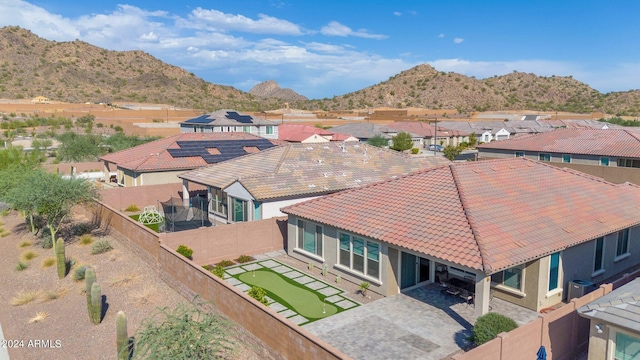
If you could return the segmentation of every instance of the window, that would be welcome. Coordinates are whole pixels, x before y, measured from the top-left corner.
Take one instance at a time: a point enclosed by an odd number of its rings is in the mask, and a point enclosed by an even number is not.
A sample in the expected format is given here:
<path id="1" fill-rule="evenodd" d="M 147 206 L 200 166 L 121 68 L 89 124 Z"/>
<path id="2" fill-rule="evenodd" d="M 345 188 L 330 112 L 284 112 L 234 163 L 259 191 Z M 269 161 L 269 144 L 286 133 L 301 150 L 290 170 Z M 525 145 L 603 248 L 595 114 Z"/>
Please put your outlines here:
<path id="1" fill-rule="evenodd" d="M 601 237 L 596 239 L 595 244 L 594 265 L 594 273 L 603 270 L 604 256 L 603 257 L 604 247 L 604 237 Z"/>
<path id="2" fill-rule="evenodd" d="M 640 168 L 640 160 L 628 159 L 621 158 L 623 159 L 617 159 L 617 166 L 620 167 L 627 167 Z"/>
<path id="3" fill-rule="evenodd" d="M 632 360 L 640 358 L 640 338 L 634 337 L 620 332 L 616 332 L 615 353 L 615 360 Z"/>
<path id="4" fill-rule="evenodd" d="M 563 163 L 571 163 L 571 155 L 567 154 L 564 154 L 562 157 L 562 159 Z"/>
<path id="5" fill-rule="evenodd" d="M 629 229 L 625 229 L 618 232 L 617 244 L 616 253 L 616 257 L 623 255 L 627 253 L 628 253 L 628 251 Z"/>
<path id="6" fill-rule="evenodd" d="M 271 135 L 273 134 L 273 126 L 266 126 L 266 134 Z"/>
<path id="7" fill-rule="evenodd" d="M 261 220 L 262 218 L 262 207 L 260 202 L 254 202 L 254 206 L 253 217 L 254 220 Z"/>
<path id="8" fill-rule="evenodd" d="M 539 160 L 542 161 L 550 161 L 550 154 L 546 153 L 540 153 L 539 156 Z"/>
<path id="9" fill-rule="evenodd" d="M 232 210 L 232 214 L 231 212 L 232 217 L 231 221 L 236 222 L 243 222 L 248 221 L 248 213 L 247 202 L 236 198 L 230 197 L 231 204 Z"/>
<path id="10" fill-rule="evenodd" d="M 217 188 L 210 188 L 211 196 L 211 200 L 210 204 L 211 208 L 210 210 L 215 213 L 226 216 L 227 214 L 227 199 L 224 195 L 221 189 Z"/>
<path id="11" fill-rule="evenodd" d="M 524 157 L 524 152 L 522 151 L 516 151 L 515 153 L 515 157 Z"/>
<path id="12" fill-rule="evenodd" d="M 322 227 L 302 220 L 298 220 L 298 234 L 297 248 L 318 256 L 322 257 L 323 255 L 322 248 L 323 250 Z"/>
<path id="13" fill-rule="evenodd" d="M 554 289 L 558 288 L 559 283 L 560 265 L 560 252 L 550 255 L 549 279 L 548 287 L 548 291 L 554 290 Z"/>
<path id="14" fill-rule="evenodd" d="M 609 158 L 607 157 L 601 157 L 600 160 L 600 165 L 603 166 L 609 166 Z"/>
<path id="15" fill-rule="evenodd" d="M 518 291 L 523 291 L 523 280 L 522 276 L 524 265 L 520 265 L 515 267 L 514 267 L 495 274 L 491 275 L 491 279 L 494 283 L 517 290 Z"/>
<path id="16" fill-rule="evenodd" d="M 243 126 L 243 132 L 248 133 L 250 133 L 250 127 L 248 126 Z"/>
<path id="17" fill-rule="evenodd" d="M 339 233 L 339 264 L 350 269 L 376 279 L 380 278 L 380 247 L 379 243 L 362 239 L 358 237 L 343 233 Z"/>

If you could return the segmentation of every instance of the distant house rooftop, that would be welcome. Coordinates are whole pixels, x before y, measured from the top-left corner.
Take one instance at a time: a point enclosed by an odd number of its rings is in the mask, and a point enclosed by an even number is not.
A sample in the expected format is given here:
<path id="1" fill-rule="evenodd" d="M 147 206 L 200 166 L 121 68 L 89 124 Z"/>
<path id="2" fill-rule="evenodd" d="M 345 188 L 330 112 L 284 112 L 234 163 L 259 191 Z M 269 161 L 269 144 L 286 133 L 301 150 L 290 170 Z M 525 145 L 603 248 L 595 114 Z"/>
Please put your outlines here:
<path id="1" fill-rule="evenodd" d="M 228 126 L 266 125 L 278 125 L 278 123 L 273 121 L 268 120 L 241 113 L 234 110 L 224 109 L 207 114 L 202 115 L 198 117 L 190 119 L 180 123 L 182 125 L 205 125 Z"/>

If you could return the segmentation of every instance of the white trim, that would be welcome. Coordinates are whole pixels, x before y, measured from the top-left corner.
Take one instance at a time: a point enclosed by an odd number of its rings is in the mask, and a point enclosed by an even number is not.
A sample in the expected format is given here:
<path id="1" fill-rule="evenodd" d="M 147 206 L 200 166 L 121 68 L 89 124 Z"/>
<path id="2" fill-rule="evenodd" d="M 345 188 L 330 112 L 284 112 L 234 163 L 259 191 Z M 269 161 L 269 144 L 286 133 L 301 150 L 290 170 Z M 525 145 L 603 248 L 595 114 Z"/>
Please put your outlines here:
<path id="1" fill-rule="evenodd" d="M 545 298 L 548 298 L 563 292 L 563 288 L 562 287 L 558 287 L 558 288 L 552 290 L 546 293 Z"/>
<path id="2" fill-rule="evenodd" d="M 596 277 L 604 273 L 605 273 L 606 270 L 605 269 L 601 269 L 601 270 L 596 271 L 591 274 L 591 277 Z"/>
<path id="3" fill-rule="evenodd" d="M 526 293 L 523 292 L 513 288 L 500 284 L 494 283 L 496 282 L 491 282 L 491 286 L 492 286 L 497 289 L 522 297 L 526 297 Z M 523 288 L 524 286 L 524 278 L 523 280 Z"/>
<path id="4" fill-rule="evenodd" d="M 572 163 L 573 158 L 571 154 L 562 154 L 562 163 Z M 565 156 L 569 156 L 569 162 L 565 162 L 564 159 Z"/>
<path id="5" fill-rule="evenodd" d="M 613 261 L 616 262 L 623 260 L 629 257 L 630 257 L 631 254 L 628 252 L 616 257 L 615 257 Z"/>
<path id="6" fill-rule="evenodd" d="M 344 269 L 349 269 L 349 273 L 354 273 L 361 274 L 360 277 L 364 277 L 367 279 L 376 279 L 367 274 L 368 268 L 368 249 L 367 244 L 370 243 L 378 244 L 378 276 L 381 278 L 375 281 L 380 282 L 382 277 L 382 242 L 370 240 L 362 236 L 352 234 L 343 230 L 338 229 L 336 238 L 337 248 L 336 265 Z M 363 247 L 363 273 L 353 269 L 354 260 L 353 259 L 354 254 L 353 247 L 353 242 L 354 236 L 364 242 Z M 349 267 L 345 266 L 340 263 L 341 250 L 340 245 L 340 235 L 342 234 L 349 236 Z"/>
<path id="7" fill-rule="evenodd" d="M 304 255 L 315 260 L 319 261 L 323 263 L 325 262 L 325 259 L 322 257 L 315 254 L 310 253 L 303 249 L 301 249 L 296 247 L 296 248 L 293 249 L 294 252 Z M 324 248 L 323 246 L 323 250 L 324 252 Z M 297 243 L 297 238 L 296 241 Z"/>
<path id="8" fill-rule="evenodd" d="M 558 283 L 556 288 L 550 290 L 548 289 L 551 269 L 551 256 L 555 254 L 555 253 L 548 255 L 547 278 L 547 284 L 546 282 L 547 293 L 546 297 L 548 297 L 557 294 L 558 292 L 562 292 L 564 280 L 563 277 L 562 250 L 558 252 L 559 256 L 558 269 Z M 559 289 L 560 291 L 555 291 Z"/>
<path id="9" fill-rule="evenodd" d="M 353 270 L 338 263 L 334 264 L 334 268 L 335 268 L 348 273 L 353 276 L 366 280 L 372 283 L 377 285 L 382 286 L 383 284 L 380 280 L 369 276 L 359 272 Z"/>
<path id="10" fill-rule="evenodd" d="M 296 218 L 296 233 L 294 251 L 299 253 L 308 255 L 308 256 L 320 261 L 324 262 L 325 247 L 324 240 L 324 226 L 320 224 L 304 219 L 304 220 L 300 218 Z M 320 236 L 321 236 L 320 240 L 322 248 L 322 254 L 318 255 L 314 253 L 311 253 L 299 247 L 299 233 L 300 229 L 299 222 L 303 222 L 303 228 L 305 223 L 313 224 L 314 234 L 314 239 L 317 234 L 316 229 L 318 225 L 321 229 Z M 303 235 L 303 244 L 304 242 L 304 233 Z"/>

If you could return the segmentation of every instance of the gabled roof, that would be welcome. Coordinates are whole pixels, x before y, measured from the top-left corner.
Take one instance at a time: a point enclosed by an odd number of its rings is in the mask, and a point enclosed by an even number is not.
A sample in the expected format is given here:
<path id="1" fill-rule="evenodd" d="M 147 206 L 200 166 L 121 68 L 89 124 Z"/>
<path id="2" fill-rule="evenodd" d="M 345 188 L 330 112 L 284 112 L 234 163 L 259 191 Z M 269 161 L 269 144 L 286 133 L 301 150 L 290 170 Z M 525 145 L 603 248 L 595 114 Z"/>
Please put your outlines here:
<path id="1" fill-rule="evenodd" d="M 577 310 L 580 315 L 587 318 L 601 320 L 615 325 L 636 333 L 640 333 L 640 277 L 630 282 L 592 302 L 586 305 L 581 307 Z"/>
<path id="2" fill-rule="evenodd" d="M 585 174 L 522 158 L 452 164 L 422 171 L 396 179 L 338 193 L 286 207 L 281 211 L 416 251 L 491 274 L 547 255 L 575 245 L 640 223 L 640 188 L 628 185 L 615 185 Z"/>
<path id="3" fill-rule="evenodd" d="M 328 194 L 335 191 L 357 187 L 413 172 L 414 171 L 449 163 L 444 157 L 412 157 L 406 154 L 375 147 L 361 143 L 332 143 L 306 144 L 293 143 L 210 166 L 205 168 L 201 168 L 179 175 L 180 178 L 204 185 L 223 189 L 237 181 L 256 199 L 261 200 Z"/>
<path id="4" fill-rule="evenodd" d="M 428 137 L 432 138 L 434 136 L 435 128 L 435 124 L 432 124 L 420 121 L 415 121 L 413 122 L 396 122 L 386 125 L 390 128 L 395 129 L 399 131 L 403 131 L 408 132 L 419 135 L 422 137 Z M 448 129 L 438 126 L 437 137 L 465 136 L 470 135 L 470 132 L 460 130 L 452 129 Z"/>
<path id="5" fill-rule="evenodd" d="M 221 132 L 219 133 L 182 133 L 103 156 L 99 159 L 112 163 L 121 168 L 137 172 L 144 172 L 178 170 L 188 170 L 237 157 L 278 145 L 283 143 L 279 141 L 265 139 L 258 136 L 239 132 Z M 227 152 L 224 148 L 229 148 Z"/>
<path id="6" fill-rule="evenodd" d="M 302 124 L 281 124 L 278 129 L 278 139 L 291 142 L 301 142 L 305 140 L 314 135 L 326 136 L 330 136 L 331 133 L 323 129 L 313 126 L 306 125 Z"/>
<path id="7" fill-rule="evenodd" d="M 640 132 L 628 130 L 610 129 L 601 130 L 595 129 L 558 129 L 551 132 L 518 137 L 507 140 L 479 145 L 478 149 L 497 149 L 572 154 L 593 155 L 640 158 Z"/>
<path id="8" fill-rule="evenodd" d="M 332 127 L 330 131 L 351 135 L 360 139 L 369 139 L 375 137 L 376 135 L 380 135 L 385 138 L 391 138 L 390 132 L 394 134 L 398 132 L 397 130 L 388 128 L 388 127 L 374 123 L 353 123 Z"/>
<path id="9" fill-rule="evenodd" d="M 280 123 L 256 117 L 235 111 L 236 110 L 223 109 L 181 122 L 180 125 L 191 125 L 224 126 L 239 126 L 262 125 L 276 126 Z"/>

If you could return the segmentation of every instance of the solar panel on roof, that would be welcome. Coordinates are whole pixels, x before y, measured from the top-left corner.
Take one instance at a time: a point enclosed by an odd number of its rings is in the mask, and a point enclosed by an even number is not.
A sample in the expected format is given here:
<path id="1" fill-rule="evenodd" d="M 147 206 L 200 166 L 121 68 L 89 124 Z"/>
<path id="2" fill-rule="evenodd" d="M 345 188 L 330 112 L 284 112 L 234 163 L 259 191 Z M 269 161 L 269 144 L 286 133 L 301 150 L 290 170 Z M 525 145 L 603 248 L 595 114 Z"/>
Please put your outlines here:
<path id="1" fill-rule="evenodd" d="M 241 123 L 253 123 L 253 119 L 251 116 L 247 115 L 242 115 L 236 112 L 227 112 L 226 118 L 234 120 L 237 121 Z"/>
<path id="2" fill-rule="evenodd" d="M 214 120 L 207 118 L 210 116 L 208 115 L 202 115 L 198 117 L 191 119 L 185 121 L 185 123 L 194 124 L 207 124 L 213 121 Z"/>
<path id="3" fill-rule="evenodd" d="M 256 147 L 261 151 L 275 146 L 269 140 L 260 138 L 262 139 L 246 139 L 224 140 L 181 141 L 176 142 L 179 148 L 168 149 L 169 154 L 174 157 L 200 157 L 209 164 L 212 164 L 228 160 L 248 154 L 244 147 Z M 221 154 L 210 154 L 207 149 L 216 148 Z"/>

